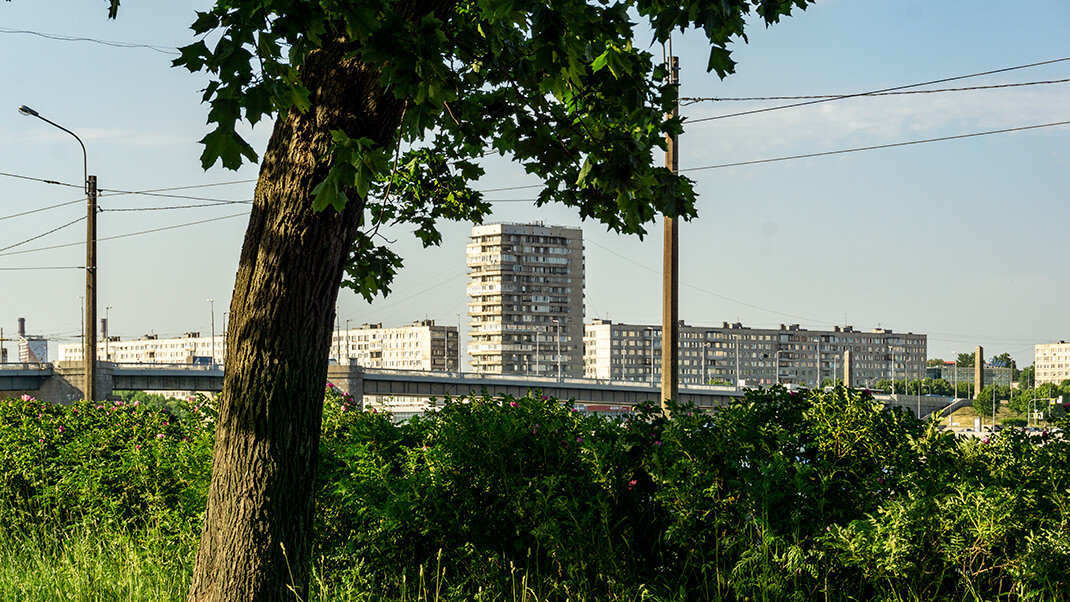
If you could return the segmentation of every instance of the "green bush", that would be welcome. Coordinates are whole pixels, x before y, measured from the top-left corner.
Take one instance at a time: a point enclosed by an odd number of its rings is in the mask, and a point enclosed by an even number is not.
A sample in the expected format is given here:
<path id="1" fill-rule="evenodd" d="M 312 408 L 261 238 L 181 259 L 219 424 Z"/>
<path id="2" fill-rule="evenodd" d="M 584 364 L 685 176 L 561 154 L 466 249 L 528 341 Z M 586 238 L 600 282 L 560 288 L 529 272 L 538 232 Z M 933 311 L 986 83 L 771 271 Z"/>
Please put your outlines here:
<path id="1" fill-rule="evenodd" d="M 622 419 L 593 416 L 546 396 L 447 399 L 435 412 L 396 424 L 388 414 L 360 410 L 348 396 L 326 389 L 318 478 L 315 599 L 558 600 L 1060 600 L 1070 585 L 1070 444 L 1058 432 L 1032 436 L 1014 429 L 984 439 L 958 438 L 901 410 L 886 410 L 867 393 L 838 387 L 827 392 L 789 392 L 781 388 L 748 391 L 743 400 L 709 413 L 672 405 L 670 419 L 649 403 Z M 0 402 L 0 495 L 7 524 L 32 524 L 61 532 L 100 524 L 102 533 L 152 533 L 181 543 L 187 557 L 197 536 L 208 484 L 214 409 L 204 398 L 187 402 L 50 405 L 24 399 Z"/>
<path id="2" fill-rule="evenodd" d="M 120 401 L 55 405 L 26 397 L 0 401 L 0 508 L 11 519 L 67 525 L 89 516 L 96 522 L 113 521 L 122 524 L 143 524 L 151 522 L 173 531 L 186 530 L 197 524 L 205 506 L 210 467 L 212 424 L 215 412 L 208 400 L 200 398 L 184 405 L 182 417 L 159 407 L 150 407 Z"/>

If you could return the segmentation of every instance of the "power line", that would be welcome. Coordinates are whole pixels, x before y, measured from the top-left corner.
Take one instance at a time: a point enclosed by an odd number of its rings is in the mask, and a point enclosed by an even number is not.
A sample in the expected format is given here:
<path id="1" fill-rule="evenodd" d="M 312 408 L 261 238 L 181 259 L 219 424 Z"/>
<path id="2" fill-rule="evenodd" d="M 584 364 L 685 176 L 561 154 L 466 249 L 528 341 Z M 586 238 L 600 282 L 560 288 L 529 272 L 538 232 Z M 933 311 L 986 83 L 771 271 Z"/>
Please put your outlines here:
<path id="1" fill-rule="evenodd" d="M 210 207 L 219 207 L 228 204 L 252 204 L 252 201 L 233 201 L 228 203 L 213 202 L 197 204 L 169 206 L 145 207 L 100 209 L 101 212 L 128 212 L 151 211 L 174 210 Z"/>
<path id="2" fill-rule="evenodd" d="M 253 183 L 257 181 L 256 179 L 240 180 L 205 184 L 178 186 L 172 187 L 151 189 L 139 191 L 129 191 L 103 188 L 98 191 L 103 192 L 111 193 L 110 196 L 115 196 L 133 194 L 145 194 L 159 192 L 163 192 L 201 188 L 222 186 L 240 184 Z"/>
<path id="3" fill-rule="evenodd" d="M 1059 126 L 1070 124 L 1070 120 L 1044 124 L 1040 124 L 995 130 L 909 141 L 893 143 L 794 155 L 762 159 L 679 169 L 679 172 L 688 172 L 759 164 L 850 153 L 922 144 L 928 143 L 961 139 Z M 492 189 L 479 191 L 484 192 L 538 188 L 544 184 L 532 184 L 534 185 L 519 186 L 502 189 Z"/>
<path id="4" fill-rule="evenodd" d="M 97 238 L 98 242 L 101 241 L 112 240 L 159 232 L 228 219 L 236 217 L 248 216 L 248 213 L 240 213 L 220 217 L 201 220 L 175 225 L 107 237 Z M 70 243 L 10 252 L 0 252 L 0 256 L 7 256 L 27 253 L 46 250 L 76 246 L 86 244 L 83 242 Z"/>
<path id="5" fill-rule="evenodd" d="M 22 34 L 31 35 L 51 40 L 79 42 L 89 42 L 112 47 L 123 48 L 143 48 L 166 54 L 180 54 L 178 50 L 173 47 L 157 46 L 153 45 L 103 40 L 91 38 L 53 34 L 27 30 L 17 30 L 4 28 L 0 28 L 0 33 L 11 34 Z"/>
<path id="6" fill-rule="evenodd" d="M 835 322 L 830 322 L 796 315 L 771 309 L 722 295 L 683 281 L 680 281 L 683 285 L 703 293 L 734 303 L 762 311 L 774 314 L 797 319 L 810 323 L 823 324 L 835 324 Z M 592 240 L 585 241 L 590 243 L 636 266 L 655 274 L 661 274 L 660 270 L 653 269 Z"/>
<path id="7" fill-rule="evenodd" d="M 115 194 L 105 196 L 118 196 L 118 194 L 133 195 L 139 195 L 164 198 L 182 199 L 206 201 L 218 204 L 251 204 L 252 200 L 234 200 L 200 197 L 185 195 L 181 195 L 167 194 L 149 191 L 115 191 Z"/>
<path id="8" fill-rule="evenodd" d="M 25 180 L 32 181 L 54 185 L 57 185 L 75 188 L 83 188 L 83 186 L 52 180 L 4 172 L 0 172 L 0 176 L 8 177 Z"/>
<path id="9" fill-rule="evenodd" d="M 39 267 L 0 267 L 0 271 L 20 271 L 43 270 L 84 270 L 86 266 L 41 266 Z"/>
<path id="10" fill-rule="evenodd" d="M 809 105 L 883 93 L 971 78 L 1029 68 L 1066 61 L 1070 61 L 1070 57 L 1062 58 L 1021 65 L 965 75 L 943 78 L 919 83 L 904 85 L 864 92 L 788 104 L 702 118 L 685 120 L 692 124 L 702 122 L 755 114 Z"/>
<path id="11" fill-rule="evenodd" d="M 43 233 L 16 243 L 0 248 L 0 252 L 6 251 L 41 238 L 70 226 L 86 219 L 86 215 L 81 217 Z"/>
<path id="12" fill-rule="evenodd" d="M 1070 124 L 1070 120 L 1051 123 L 1040 124 L 995 130 L 917 140 L 828 151 L 786 156 L 773 158 L 720 164 L 680 169 L 679 172 L 687 172 L 768 163 L 841 154 L 906 146 L 990 135 L 1059 126 Z"/>
<path id="13" fill-rule="evenodd" d="M 0 216 L 0 221 L 31 214 L 41 212 L 52 209 L 67 206 L 72 204 L 85 202 L 85 198 L 81 198 L 66 202 L 35 209 L 26 211 L 5 216 Z"/>
<path id="14" fill-rule="evenodd" d="M 906 90 L 886 92 L 877 92 L 865 94 L 859 96 L 882 96 L 971 91 L 1053 84 L 1070 82 L 1070 78 L 1065 79 L 1036 81 L 1016 83 L 953 88 L 947 88 L 927 90 Z M 685 97 L 680 99 L 681 103 L 689 105 L 702 102 L 764 101 L 779 100 L 828 99 L 834 99 L 844 97 L 841 95 L 803 95 L 799 96 L 776 96 L 754 97 Z"/>

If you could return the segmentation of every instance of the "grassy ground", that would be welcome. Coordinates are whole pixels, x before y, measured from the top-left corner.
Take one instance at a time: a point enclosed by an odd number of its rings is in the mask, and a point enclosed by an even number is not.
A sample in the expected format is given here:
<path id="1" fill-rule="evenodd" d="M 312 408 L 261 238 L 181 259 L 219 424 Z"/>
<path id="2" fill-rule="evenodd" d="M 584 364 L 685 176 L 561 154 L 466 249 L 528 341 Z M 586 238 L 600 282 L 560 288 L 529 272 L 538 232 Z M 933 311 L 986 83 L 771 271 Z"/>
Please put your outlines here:
<path id="1" fill-rule="evenodd" d="M 0 533 L 0 601 L 22 601 L 47 602 L 180 601 L 185 600 L 194 556 L 193 541 L 170 541 L 156 533 L 148 532 L 132 534 L 116 528 L 82 525 L 66 531 L 57 532 L 38 527 L 7 525 Z"/>

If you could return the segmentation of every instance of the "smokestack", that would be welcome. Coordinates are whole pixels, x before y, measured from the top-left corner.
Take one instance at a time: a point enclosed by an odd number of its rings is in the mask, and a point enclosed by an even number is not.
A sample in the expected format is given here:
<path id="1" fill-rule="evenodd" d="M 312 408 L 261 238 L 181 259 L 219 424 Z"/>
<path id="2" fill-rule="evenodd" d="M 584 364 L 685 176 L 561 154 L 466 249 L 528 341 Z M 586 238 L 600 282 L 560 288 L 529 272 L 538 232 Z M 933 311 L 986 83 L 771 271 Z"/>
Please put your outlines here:
<path id="1" fill-rule="evenodd" d="M 25 337 L 26 333 L 25 326 L 25 318 L 21 317 L 18 320 L 18 335 L 21 337 Z"/>

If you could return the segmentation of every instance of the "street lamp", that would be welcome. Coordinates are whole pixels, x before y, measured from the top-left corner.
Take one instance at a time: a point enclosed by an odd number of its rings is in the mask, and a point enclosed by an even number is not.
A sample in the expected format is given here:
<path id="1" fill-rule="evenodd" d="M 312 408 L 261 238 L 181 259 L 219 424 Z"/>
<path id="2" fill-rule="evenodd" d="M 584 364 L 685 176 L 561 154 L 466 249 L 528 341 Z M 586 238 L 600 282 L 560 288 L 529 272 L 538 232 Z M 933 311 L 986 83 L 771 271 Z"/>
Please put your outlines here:
<path id="1" fill-rule="evenodd" d="M 97 180 L 96 176 L 89 176 L 87 170 L 87 154 L 84 144 L 80 138 L 71 131 L 44 117 L 30 107 L 23 105 L 18 108 L 20 114 L 37 118 L 71 135 L 77 140 L 83 151 L 83 171 L 87 204 L 86 275 L 86 299 L 84 320 L 83 361 L 85 372 L 84 389 L 85 399 L 92 401 L 97 400 L 96 377 L 96 313 L 96 214 Z"/>
<path id="2" fill-rule="evenodd" d="M 103 328 L 101 333 L 104 338 L 105 346 L 105 361 L 110 361 L 110 351 L 109 344 L 110 338 L 109 334 L 110 326 L 109 313 L 112 306 L 106 306 L 106 315 Z"/>
<path id="3" fill-rule="evenodd" d="M 555 336 L 557 340 L 557 378 L 559 381 L 562 377 L 561 368 L 561 322 L 559 318 L 553 318 L 553 322 L 555 325 Z"/>
<path id="4" fill-rule="evenodd" d="M 350 325 L 351 319 L 347 319 L 346 322 L 345 345 L 344 354 L 346 358 L 346 365 L 349 365 L 350 349 Z"/>
<path id="5" fill-rule="evenodd" d="M 211 345 L 210 358 L 211 356 L 210 364 L 213 369 L 215 368 L 215 337 L 214 314 L 214 299 L 206 299 L 206 301 L 210 303 L 211 319 Z"/>

